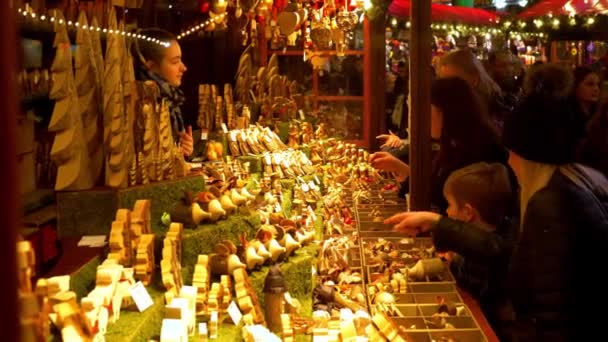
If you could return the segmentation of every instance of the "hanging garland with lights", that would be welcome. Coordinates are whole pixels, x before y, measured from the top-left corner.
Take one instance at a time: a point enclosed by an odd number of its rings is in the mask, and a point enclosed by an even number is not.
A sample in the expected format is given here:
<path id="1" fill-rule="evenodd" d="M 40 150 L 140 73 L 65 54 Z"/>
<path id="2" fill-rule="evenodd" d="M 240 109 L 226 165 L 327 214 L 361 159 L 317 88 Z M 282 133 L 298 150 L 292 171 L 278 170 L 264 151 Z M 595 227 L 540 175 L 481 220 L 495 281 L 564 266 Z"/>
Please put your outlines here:
<path id="1" fill-rule="evenodd" d="M 65 25 L 69 29 L 79 29 L 79 23 L 68 20 L 64 20 L 63 18 L 59 18 L 53 15 L 38 14 L 33 11 L 31 7 L 27 6 L 25 9 L 18 8 L 16 12 L 25 19 L 32 21 L 54 24 Z M 139 39 L 158 44 L 164 47 L 168 47 L 171 43 L 164 41 L 141 34 L 115 29 L 110 29 L 92 25 L 82 25 L 80 28 L 98 32 L 109 35 L 120 35 L 134 39 Z"/>
<path id="2" fill-rule="evenodd" d="M 225 29 L 227 26 L 227 18 L 228 14 L 227 9 L 229 3 L 225 0 L 214 0 L 210 6 L 209 2 L 202 2 L 200 6 L 201 13 L 209 13 L 209 18 L 205 21 L 189 27 L 188 29 L 182 31 L 177 37 L 178 41 L 202 30 L 211 31 L 218 29 Z M 242 12 L 239 12 L 240 6 L 240 1 L 236 1 L 237 10 L 234 15 L 238 18 Z"/>
<path id="3" fill-rule="evenodd" d="M 548 13 L 548 15 L 527 20 L 520 20 L 516 19 L 512 20 L 505 20 L 502 25 L 505 30 L 524 30 L 534 32 L 548 32 L 572 29 L 583 29 L 587 30 L 599 28 L 599 22 L 606 22 L 607 16 L 600 14 L 580 15 L 554 16 Z"/>

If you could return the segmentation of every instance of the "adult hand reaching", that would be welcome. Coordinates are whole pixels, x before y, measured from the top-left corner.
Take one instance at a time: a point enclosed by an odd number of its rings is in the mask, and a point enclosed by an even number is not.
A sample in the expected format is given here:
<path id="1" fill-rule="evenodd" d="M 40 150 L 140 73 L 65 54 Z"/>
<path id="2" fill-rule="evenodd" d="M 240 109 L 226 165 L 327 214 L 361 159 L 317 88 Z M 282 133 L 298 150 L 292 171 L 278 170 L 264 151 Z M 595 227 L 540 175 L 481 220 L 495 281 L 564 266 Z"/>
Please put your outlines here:
<path id="1" fill-rule="evenodd" d="M 369 161 L 372 166 L 377 169 L 385 171 L 392 172 L 396 177 L 398 181 L 403 181 L 409 176 L 410 170 L 409 166 L 391 154 L 387 152 L 376 152 L 371 155 Z"/>
<path id="2" fill-rule="evenodd" d="M 395 134 L 391 131 L 389 129 L 389 134 L 382 134 L 376 137 L 377 139 L 382 140 L 386 140 L 383 145 L 380 146 L 380 148 L 386 148 L 384 147 L 395 148 L 401 148 L 403 145 L 403 141 Z"/>
<path id="3" fill-rule="evenodd" d="M 188 126 L 185 132 L 181 132 L 180 135 L 180 140 L 179 142 L 181 151 L 186 157 L 190 156 L 193 152 L 193 143 L 192 130 L 192 126 Z"/>
<path id="4" fill-rule="evenodd" d="M 419 212 L 407 212 L 399 213 L 385 220 L 384 223 L 389 225 L 393 225 L 393 230 L 404 233 L 411 236 L 415 236 L 420 233 L 430 231 L 439 221 L 442 215 L 432 212 L 421 211 Z"/>

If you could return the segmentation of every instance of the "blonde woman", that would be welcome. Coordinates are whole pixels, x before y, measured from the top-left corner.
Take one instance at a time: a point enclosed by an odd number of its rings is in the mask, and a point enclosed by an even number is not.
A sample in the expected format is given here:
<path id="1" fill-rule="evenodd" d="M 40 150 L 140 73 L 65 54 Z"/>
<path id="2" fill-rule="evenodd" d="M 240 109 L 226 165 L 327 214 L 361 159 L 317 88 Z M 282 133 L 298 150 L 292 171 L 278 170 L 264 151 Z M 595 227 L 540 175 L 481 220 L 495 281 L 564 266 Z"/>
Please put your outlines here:
<path id="1" fill-rule="evenodd" d="M 504 142 L 510 154 L 509 163 L 515 174 L 520 187 L 520 223 L 508 270 L 507 294 L 511 301 L 514 316 L 502 315 L 502 341 L 556 341 L 587 340 L 584 334 L 585 327 L 601 326 L 603 317 L 583 314 L 588 302 L 598 308 L 608 307 L 608 296 L 600 295 L 606 287 L 598 281 L 585 281 L 598 266 L 596 260 L 608 246 L 608 180 L 597 171 L 574 164 L 577 145 L 583 133 L 577 112 L 568 97 L 573 85 L 571 72 L 559 66 L 549 64 L 534 68 L 524 83 L 525 96 L 520 107 L 505 124 Z M 396 229 L 411 234 L 421 230 L 443 232 L 449 224 L 449 219 L 427 212 L 399 214 L 387 220 Z M 482 254 L 508 244 L 498 243 L 495 236 L 478 229 L 451 230 L 453 245 L 470 247 L 475 253 Z"/>

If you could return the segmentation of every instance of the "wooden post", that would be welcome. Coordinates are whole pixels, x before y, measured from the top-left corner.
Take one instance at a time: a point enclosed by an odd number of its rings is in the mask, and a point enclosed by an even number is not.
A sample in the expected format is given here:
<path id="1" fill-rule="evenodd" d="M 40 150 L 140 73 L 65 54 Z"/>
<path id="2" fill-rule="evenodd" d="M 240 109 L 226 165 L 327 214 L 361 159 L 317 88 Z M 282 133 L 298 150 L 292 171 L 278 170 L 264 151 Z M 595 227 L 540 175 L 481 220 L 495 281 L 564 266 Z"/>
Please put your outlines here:
<path id="1" fill-rule="evenodd" d="M 386 131 L 386 123 L 385 103 L 386 91 L 385 80 L 386 76 L 385 63 L 386 48 L 385 47 L 385 21 L 384 16 L 377 15 L 374 19 L 365 18 L 364 25 L 364 95 L 365 99 L 364 118 L 364 130 L 363 139 L 372 151 L 379 148 L 379 143 L 376 136 Z"/>
<path id="2" fill-rule="evenodd" d="M 431 48 L 429 44 L 432 40 L 431 29 L 431 0 L 418 0 L 411 2 L 411 39 L 410 68 L 411 82 L 409 87 L 411 96 L 410 113 L 410 206 L 411 210 L 426 210 L 430 209 L 431 189 L 431 155 L 430 132 L 430 99 L 431 77 L 430 69 L 431 65 Z"/>
<path id="3" fill-rule="evenodd" d="M 16 237 L 18 226 L 20 207 L 17 186 L 17 174 L 16 141 L 18 98 L 16 78 L 17 72 L 17 49 L 18 45 L 16 41 L 16 20 L 15 16 L 16 8 L 11 8 L 9 1 L 0 1 L 0 13 L 4 13 L 4 17 L 0 22 L 0 43 L 2 52 L 0 56 L 0 91 L 3 95 L 3 112 L 0 116 L 0 160 L 3 164 L 0 168 L 0 188 L 3 189 L 0 201 L 0 216 L 3 222 L 3 226 L 0 230 L 0 259 L 3 265 L 2 270 L 3 274 L 0 283 L 0 302 L 2 303 L 0 311 L 3 317 L 0 321 L 0 331 L 2 331 L 3 339 L 9 341 L 19 341 L 19 335 L 17 295 L 16 258 Z"/>

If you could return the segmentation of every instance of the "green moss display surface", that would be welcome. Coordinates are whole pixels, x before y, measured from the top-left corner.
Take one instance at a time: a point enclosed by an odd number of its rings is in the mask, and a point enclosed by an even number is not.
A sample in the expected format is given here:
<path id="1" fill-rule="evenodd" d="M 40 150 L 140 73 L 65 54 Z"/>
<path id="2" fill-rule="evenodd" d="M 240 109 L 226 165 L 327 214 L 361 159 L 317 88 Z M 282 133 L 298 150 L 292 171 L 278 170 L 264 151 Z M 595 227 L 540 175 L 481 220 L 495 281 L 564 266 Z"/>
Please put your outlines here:
<path id="1" fill-rule="evenodd" d="M 84 213 L 73 213 L 68 210 L 68 222 L 74 226 L 76 222 L 85 222 L 87 227 L 98 227 L 94 230 L 83 227 L 64 230 L 69 234 L 106 234 L 118 206 L 131 208 L 137 198 L 152 198 L 152 213 L 157 241 L 156 259 L 158 264 L 162 239 L 166 228 L 159 223 L 162 212 L 169 211 L 182 194 L 184 189 L 194 190 L 203 189 L 202 178 L 198 177 L 199 183 L 193 180 L 145 187 L 87 195 L 82 199 L 83 193 L 74 194 L 63 193 L 63 209 L 79 210 L 76 198 L 81 198 L 81 207 L 99 201 L 112 200 L 116 207 L 106 203 L 104 210 L 88 210 Z M 258 213 L 246 208 L 240 208 L 237 212 L 218 222 L 200 225 L 197 229 L 184 231 L 182 243 L 182 272 L 184 284 L 191 284 L 193 270 L 199 254 L 212 254 L 216 244 L 224 240 L 231 240 L 238 246 L 240 234 L 246 234 L 250 240 L 260 227 L 260 219 Z M 164 313 L 164 291 L 160 285 L 159 271 L 157 267 L 154 283 L 147 288 L 155 304 L 143 312 L 123 310 L 117 322 L 109 324 L 105 338 L 109 341 L 148 341 L 152 339 L 159 339 Z M 316 280 L 314 272 L 319 248 L 318 244 L 311 244 L 298 250 L 289 258 L 280 264 L 281 270 L 292 297 L 298 299 L 302 306 L 301 315 L 310 317 L 312 313 L 312 293 Z M 77 272 L 72 278 L 72 288 L 81 299 L 94 287 L 96 270 L 101 260 L 95 259 Z M 258 296 L 262 309 L 264 309 L 264 299 L 263 286 L 270 267 L 266 266 L 250 273 L 250 281 Z M 242 327 L 226 323 L 220 325 L 218 341 L 242 341 Z M 291 210 L 294 182 L 286 181 L 283 188 L 283 209 L 288 215 Z M 322 225 L 322 218 L 319 214 L 314 225 L 318 233 Z M 298 336 L 296 341 L 311 341 L 311 336 Z M 198 337 L 192 336 L 189 341 L 195 341 Z"/>
<path id="2" fill-rule="evenodd" d="M 106 341 L 147 342 L 156 337 L 157 339 L 160 335 L 160 329 L 162 324 L 162 320 L 164 316 L 164 292 L 152 286 L 147 288 L 149 293 L 153 300 L 154 304 L 143 312 L 133 311 L 121 310 L 120 317 L 116 323 L 109 323 L 105 337 Z"/>
<path id="3" fill-rule="evenodd" d="M 191 283 L 192 279 L 192 274 L 199 254 L 209 254 L 213 252 L 216 244 L 224 240 L 230 240 L 239 245 L 239 236 L 244 233 L 251 239 L 260 227 L 260 221 L 259 216 L 255 213 L 250 213 L 248 208 L 240 208 L 239 213 L 230 215 L 225 219 L 214 223 L 200 225 L 197 229 L 193 230 L 185 229 L 182 241 L 182 274 L 185 283 Z"/>
<path id="4" fill-rule="evenodd" d="M 108 326 L 108 331 L 105 336 L 107 341 L 146 341 L 159 336 L 164 314 L 164 298 L 163 293 L 156 280 L 155 285 L 147 288 L 154 302 L 153 306 L 141 313 L 133 311 L 121 311 L 121 315 L 118 321 Z M 310 317 L 312 313 L 312 291 L 315 278 L 311 271 L 317 255 L 319 247 L 313 244 L 300 249 L 288 260 L 280 265 L 291 295 L 299 300 L 302 307 L 301 315 Z M 242 327 L 226 323 L 220 325 L 219 336 L 218 340 L 225 341 L 242 341 Z M 263 287 L 265 278 L 268 272 L 268 266 L 250 274 L 250 280 L 259 298 L 261 307 L 264 308 L 264 300 Z M 310 341 L 310 339 L 304 336 L 297 341 Z M 190 341 L 195 341 L 195 337 L 191 337 Z M 185 284 L 192 284 L 188 280 Z"/>
<path id="5" fill-rule="evenodd" d="M 95 282 L 97 271 L 97 267 L 101 264 L 101 259 L 98 255 L 90 261 L 79 269 L 78 271 L 71 274 L 70 279 L 70 290 L 76 293 L 78 299 L 85 297 L 95 286 Z"/>
<path id="6" fill-rule="evenodd" d="M 58 233 L 60 237 L 76 237 L 85 235 L 108 234 L 117 209 L 122 208 L 132 208 L 137 199 L 151 199 L 152 230 L 156 233 L 167 230 L 160 221 L 163 212 L 169 212 L 178 200 L 182 197 L 185 190 L 198 191 L 204 189 L 204 178 L 199 176 L 193 176 L 171 181 L 153 183 L 122 189 L 105 189 L 57 193 L 57 209 Z"/>

